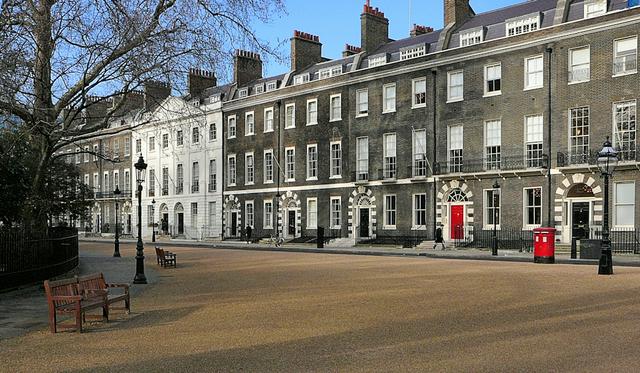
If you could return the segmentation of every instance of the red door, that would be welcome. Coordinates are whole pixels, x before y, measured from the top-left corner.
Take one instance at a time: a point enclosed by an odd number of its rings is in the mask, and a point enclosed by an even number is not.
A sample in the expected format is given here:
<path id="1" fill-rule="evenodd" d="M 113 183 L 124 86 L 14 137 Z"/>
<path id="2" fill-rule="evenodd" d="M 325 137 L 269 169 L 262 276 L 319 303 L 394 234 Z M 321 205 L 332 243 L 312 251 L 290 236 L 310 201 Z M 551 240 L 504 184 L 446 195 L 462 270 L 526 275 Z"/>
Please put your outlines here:
<path id="1" fill-rule="evenodd" d="M 451 231 L 451 239 L 464 239 L 464 205 L 452 205 L 451 208 L 451 220 L 450 218 L 451 223 L 450 227 Z"/>

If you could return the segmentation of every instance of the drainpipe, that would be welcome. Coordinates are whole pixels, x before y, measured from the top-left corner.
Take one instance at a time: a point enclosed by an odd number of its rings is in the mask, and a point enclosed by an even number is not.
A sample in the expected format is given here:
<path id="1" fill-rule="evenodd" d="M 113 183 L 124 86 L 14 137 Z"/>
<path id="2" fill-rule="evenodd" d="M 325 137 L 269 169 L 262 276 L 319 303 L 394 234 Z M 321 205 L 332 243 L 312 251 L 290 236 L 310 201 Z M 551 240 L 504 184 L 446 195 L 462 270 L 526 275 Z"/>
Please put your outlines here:
<path id="1" fill-rule="evenodd" d="M 548 75 L 547 82 L 547 152 L 547 226 L 551 228 L 555 227 L 555 225 L 552 216 L 552 180 L 551 176 L 552 156 L 552 136 L 551 132 L 552 124 L 552 60 L 553 48 L 549 45 L 546 49 L 548 59 L 548 67 L 547 71 Z"/>
<path id="2" fill-rule="evenodd" d="M 275 220 L 276 224 L 276 230 L 275 234 L 277 239 L 279 236 L 280 224 L 277 217 L 281 214 L 280 207 L 280 176 L 282 171 L 280 167 L 281 161 L 281 120 L 282 100 L 277 100 L 278 112 L 278 118 L 277 125 L 278 123 L 277 142 L 277 189 L 276 200 L 274 204 L 276 213 Z M 282 220 L 283 228 L 284 226 L 284 221 L 285 217 L 283 215 Z M 274 166 L 274 172 L 276 169 Z M 283 232 L 284 234 L 284 227 Z"/>
<path id="3" fill-rule="evenodd" d="M 434 174 L 434 168 L 436 164 L 437 160 L 437 151 L 435 143 L 436 136 L 437 130 L 437 85 L 436 87 L 437 79 L 437 70 L 433 68 L 432 73 L 433 78 L 432 111 L 433 109 L 432 117 L 432 127 L 434 142 L 433 146 L 432 163 L 431 172 L 433 179 L 432 188 L 433 222 L 433 234 L 435 240 L 435 235 L 437 227 L 437 223 L 436 210 L 437 200 L 436 196 L 437 192 L 437 182 L 436 178 Z"/>

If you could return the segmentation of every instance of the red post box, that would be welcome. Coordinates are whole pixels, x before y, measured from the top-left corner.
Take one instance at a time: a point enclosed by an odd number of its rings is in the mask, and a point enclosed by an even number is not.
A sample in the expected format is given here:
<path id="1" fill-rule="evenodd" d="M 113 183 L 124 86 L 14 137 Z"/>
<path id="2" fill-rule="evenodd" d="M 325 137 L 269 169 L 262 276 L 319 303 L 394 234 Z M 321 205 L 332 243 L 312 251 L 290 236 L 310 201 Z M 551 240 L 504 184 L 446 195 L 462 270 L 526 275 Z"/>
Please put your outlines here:
<path id="1" fill-rule="evenodd" d="M 537 228 L 533 230 L 534 238 L 534 263 L 542 263 L 551 264 L 555 262 L 555 236 L 556 228 Z"/>

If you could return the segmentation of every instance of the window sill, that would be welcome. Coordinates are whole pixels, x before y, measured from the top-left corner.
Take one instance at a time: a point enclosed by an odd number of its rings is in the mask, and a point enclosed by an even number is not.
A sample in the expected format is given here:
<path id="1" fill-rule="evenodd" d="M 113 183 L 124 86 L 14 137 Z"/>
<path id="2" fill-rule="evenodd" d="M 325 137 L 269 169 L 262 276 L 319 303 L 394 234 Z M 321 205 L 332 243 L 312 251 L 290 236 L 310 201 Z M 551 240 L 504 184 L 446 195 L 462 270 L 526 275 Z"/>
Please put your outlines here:
<path id="1" fill-rule="evenodd" d="M 522 227 L 522 231 L 533 231 L 531 230 L 536 229 L 542 227 L 542 225 L 525 225 Z"/>
<path id="2" fill-rule="evenodd" d="M 502 92 L 500 91 L 496 91 L 498 92 L 493 92 L 485 93 L 483 96 L 483 98 L 494 97 L 494 96 L 498 96 L 502 95 Z"/>
<path id="3" fill-rule="evenodd" d="M 394 225 L 384 225 L 383 228 L 383 230 L 396 230 L 396 226 Z"/>
<path id="4" fill-rule="evenodd" d="M 253 136 L 255 135 L 255 133 L 249 133 L 244 135 L 246 136 L 244 137 Z"/>
<path id="5" fill-rule="evenodd" d="M 273 226 L 265 226 L 262 228 L 267 229 L 273 229 Z"/>
<path id="6" fill-rule="evenodd" d="M 426 103 L 422 104 L 416 104 L 412 105 L 411 109 L 426 108 Z"/>
<path id="7" fill-rule="evenodd" d="M 342 118 L 337 118 L 333 119 L 331 119 L 329 120 L 330 124 L 332 122 L 337 122 L 342 121 Z"/>
<path id="8" fill-rule="evenodd" d="M 248 186 L 252 186 L 256 184 L 252 182 L 250 183 L 246 183 L 243 185 Z"/>
<path id="9" fill-rule="evenodd" d="M 238 186 L 234 183 L 232 184 L 228 184 L 228 187 L 234 187 Z"/>
<path id="10" fill-rule="evenodd" d="M 365 114 L 358 114 L 357 113 L 356 118 L 363 118 L 368 117 L 368 113 L 363 113 Z"/>
<path id="11" fill-rule="evenodd" d="M 486 230 L 493 231 L 494 228 L 493 225 L 487 226 L 488 225 L 483 225 L 483 230 Z M 500 225 L 497 225 L 496 227 L 496 231 L 500 231 L 501 229 Z"/>
<path id="12" fill-rule="evenodd" d="M 637 69 L 636 71 L 622 72 L 617 74 L 613 74 L 612 76 L 613 78 L 626 76 L 630 75 L 634 75 L 637 74 Z"/>
<path id="13" fill-rule="evenodd" d="M 382 114 L 391 114 L 396 112 L 395 108 L 394 110 L 383 111 Z"/>
<path id="14" fill-rule="evenodd" d="M 524 91 L 530 91 L 544 88 L 544 85 L 540 85 L 542 86 L 538 86 L 526 87 L 522 90 Z"/>
<path id="15" fill-rule="evenodd" d="M 268 184 L 272 184 L 275 182 L 271 180 L 272 181 L 264 181 L 263 184 L 268 185 Z"/>
<path id="16" fill-rule="evenodd" d="M 311 178 L 307 178 L 306 181 L 317 181 L 318 179 L 317 177 L 313 177 Z"/>
<path id="17" fill-rule="evenodd" d="M 310 123 L 307 123 L 306 126 L 313 126 L 318 124 L 318 122 L 314 122 Z"/>
<path id="18" fill-rule="evenodd" d="M 412 226 L 411 229 L 413 231 L 425 231 L 427 230 L 426 226 Z"/>
<path id="19" fill-rule="evenodd" d="M 290 126 L 288 127 L 283 128 L 286 130 L 289 129 L 294 129 L 297 127 L 293 126 Z"/>
<path id="20" fill-rule="evenodd" d="M 336 175 L 332 176 L 329 178 L 330 180 L 337 179 L 342 179 L 342 176 L 340 175 Z"/>
<path id="21" fill-rule="evenodd" d="M 285 182 L 289 183 L 290 182 L 295 182 L 295 179 L 285 179 Z"/>
<path id="22" fill-rule="evenodd" d="M 305 228 L 307 229 L 305 230 L 317 230 L 317 226 L 313 227 L 314 226 L 309 226 Z"/>
<path id="23" fill-rule="evenodd" d="M 275 131 L 272 129 L 270 130 L 266 130 L 262 133 L 271 133 Z"/>
<path id="24" fill-rule="evenodd" d="M 226 139 L 236 139 L 236 136 L 231 136 Z"/>
<path id="25" fill-rule="evenodd" d="M 332 226 L 328 229 L 335 230 L 341 230 L 341 226 Z"/>
<path id="26" fill-rule="evenodd" d="M 571 81 L 566 84 L 570 85 L 574 85 L 584 83 L 586 83 L 590 82 L 590 79 L 586 79 L 588 80 L 575 81 Z"/>
<path id="27" fill-rule="evenodd" d="M 460 102 L 464 101 L 464 98 L 455 98 L 453 99 L 448 99 L 446 102 L 447 104 Z"/>

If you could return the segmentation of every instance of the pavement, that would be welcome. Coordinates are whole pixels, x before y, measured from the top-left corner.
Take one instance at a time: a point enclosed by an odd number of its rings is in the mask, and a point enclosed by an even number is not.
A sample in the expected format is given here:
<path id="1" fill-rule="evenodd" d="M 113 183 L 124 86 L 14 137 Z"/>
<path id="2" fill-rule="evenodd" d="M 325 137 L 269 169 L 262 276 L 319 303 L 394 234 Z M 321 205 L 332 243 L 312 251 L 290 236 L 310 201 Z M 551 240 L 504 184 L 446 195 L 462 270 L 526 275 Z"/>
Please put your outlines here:
<path id="1" fill-rule="evenodd" d="M 0 339 L 0 372 L 77 372 L 136 371 L 147 372 L 218 371 L 222 372 L 413 371 L 494 372 L 499 371 L 640 372 L 640 327 L 640 268 L 616 267 L 614 276 L 598 276 L 591 266 L 565 265 L 535 265 L 531 263 L 351 255 L 196 248 L 171 245 L 178 256 L 177 269 L 155 269 L 156 277 L 132 298 L 132 315 L 115 314 L 109 323 L 95 323 L 85 327 L 85 333 L 51 333 L 44 326 L 21 336 Z M 107 259 L 111 244 L 81 242 L 83 258 L 97 258 L 95 269 L 104 269 L 98 258 Z M 147 257 L 147 270 L 155 265 L 153 257 Z"/>
<path id="2" fill-rule="evenodd" d="M 293 244 L 287 243 L 280 247 L 267 244 L 255 243 L 248 243 L 236 240 L 222 241 L 201 241 L 173 239 L 169 240 L 159 240 L 154 243 L 146 242 L 147 247 L 154 245 L 162 247 L 186 247 L 220 249 L 248 250 L 253 251 L 294 252 L 351 255 L 384 256 L 422 256 L 430 258 L 447 259 L 480 260 L 520 262 L 531 263 L 535 259 L 532 252 L 520 252 L 516 250 L 499 250 L 497 256 L 492 256 L 490 249 L 462 248 L 455 248 L 449 247 L 445 250 L 430 247 L 404 248 L 397 246 L 373 245 L 369 246 L 357 245 L 353 247 L 333 247 L 317 248 L 315 244 Z M 555 256 L 555 264 L 598 265 L 598 260 L 590 259 L 571 259 L 569 252 L 557 252 Z M 613 255 L 613 266 L 621 266 L 640 267 L 640 255 L 626 254 Z M 81 241 L 109 244 L 114 240 L 110 238 L 81 238 Z M 121 239 L 121 242 L 135 243 L 135 239 Z"/>

